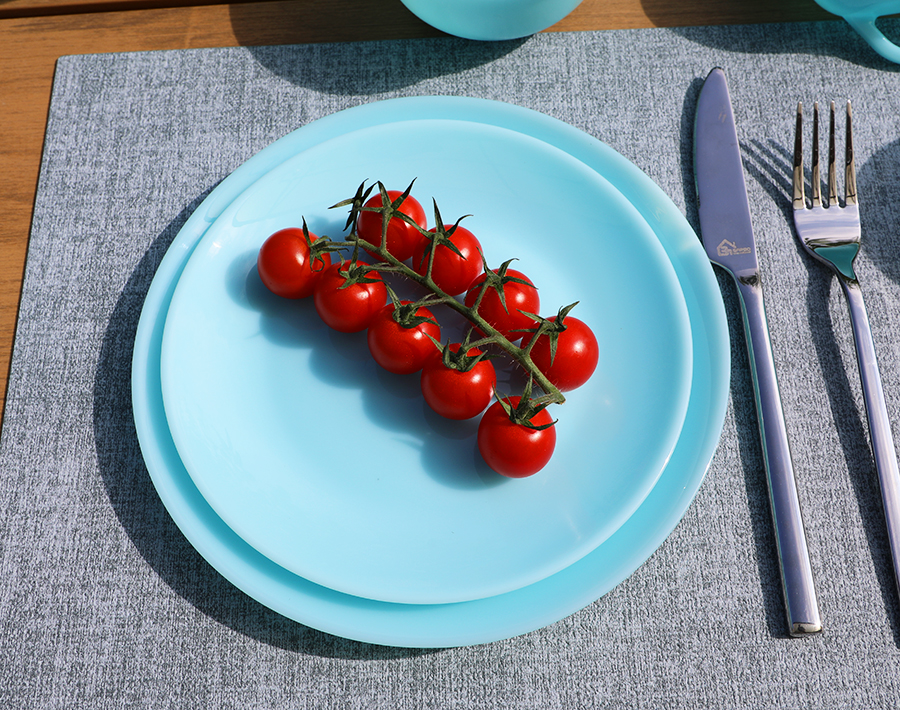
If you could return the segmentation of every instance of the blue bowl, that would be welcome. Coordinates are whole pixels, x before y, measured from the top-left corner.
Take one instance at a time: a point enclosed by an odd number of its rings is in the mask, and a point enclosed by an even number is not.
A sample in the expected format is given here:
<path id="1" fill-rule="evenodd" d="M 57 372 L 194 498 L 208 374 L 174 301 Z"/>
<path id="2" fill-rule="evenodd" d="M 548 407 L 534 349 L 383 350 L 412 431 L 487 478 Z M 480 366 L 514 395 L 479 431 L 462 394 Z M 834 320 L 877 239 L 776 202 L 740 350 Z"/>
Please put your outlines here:
<path id="1" fill-rule="evenodd" d="M 565 17 L 580 4 L 581 0 L 401 0 L 408 9 L 428 24 L 449 34 L 468 39 L 493 41 L 521 38 L 546 29 Z"/>

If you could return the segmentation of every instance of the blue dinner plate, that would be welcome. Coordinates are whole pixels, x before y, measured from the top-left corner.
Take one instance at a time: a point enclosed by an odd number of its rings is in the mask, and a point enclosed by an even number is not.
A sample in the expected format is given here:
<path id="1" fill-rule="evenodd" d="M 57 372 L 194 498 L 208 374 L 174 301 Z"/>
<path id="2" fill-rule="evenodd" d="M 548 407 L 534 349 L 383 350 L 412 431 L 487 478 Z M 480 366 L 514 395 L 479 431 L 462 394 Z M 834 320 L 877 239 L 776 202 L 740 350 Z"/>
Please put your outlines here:
<path id="1" fill-rule="evenodd" d="M 569 615 L 604 594 L 638 568 L 674 528 L 695 495 L 718 441 L 726 405 L 728 380 L 728 339 L 720 293 L 708 262 L 694 234 L 675 206 L 643 173 L 605 145 L 567 125 L 537 113 L 505 104 L 472 99 L 426 97 L 373 103 L 321 119 L 272 144 L 228 177 L 192 215 L 165 256 L 147 296 L 136 338 L 133 368 L 133 392 L 136 427 L 150 475 L 167 509 L 192 544 L 224 576 L 254 598 L 286 616 L 323 631 L 366 642 L 413 647 L 455 646 L 487 642 L 524 633 Z M 634 513 L 610 537 L 574 564 L 540 581 L 508 593 L 473 601 L 443 604 L 397 604 L 348 595 L 293 574 L 256 550 L 216 515 L 187 472 L 172 439 L 163 405 L 160 366 L 163 332 L 170 302 L 188 258 L 209 227 L 246 188 L 293 156 L 325 141 L 363 128 L 393 122 L 401 118 L 454 119 L 499 126 L 531 136 L 574 155 L 609 180 L 648 221 L 668 256 L 681 286 L 690 321 L 693 358 L 688 410 L 678 441 L 656 485 Z"/>
<path id="2" fill-rule="evenodd" d="M 451 603 L 493 596 L 536 582 L 574 563 L 607 538 L 637 509 L 660 475 L 682 429 L 691 381 L 690 325 L 682 290 L 670 261 L 650 225 L 607 179 L 568 152 L 520 132 L 474 121 L 405 118 L 341 134 L 284 161 L 235 199 L 202 237 L 180 278 L 168 312 L 162 347 L 162 385 L 166 415 L 178 452 L 198 489 L 226 524 L 269 559 L 311 581 L 348 594 L 397 603 Z M 477 453 L 478 418 L 453 423 L 432 414 L 419 392 L 418 376 L 389 376 L 369 356 L 365 334 L 339 335 L 320 322 L 310 301 L 284 300 L 266 291 L 256 272 L 256 253 L 270 233 L 307 221 L 313 233 L 339 236 L 347 215 L 328 206 L 354 194 L 360 178 L 375 176 L 400 190 L 416 177 L 415 191 L 427 205 L 434 195 L 449 221 L 469 212 L 465 226 L 479 236 L 489 265 L 510 259 L 537 284 L 546 316 L 577 300 L 576 316 L 592 326 L 600 343 L 600 361 L 593 377 L 553 410 L 558 440 L 552 462 L 535 476 L 515 481 L 492 472 Z M 495 360 L 503 376 L 518 370 Z M 454 314 L 433 309 L 441 322 Z"/>

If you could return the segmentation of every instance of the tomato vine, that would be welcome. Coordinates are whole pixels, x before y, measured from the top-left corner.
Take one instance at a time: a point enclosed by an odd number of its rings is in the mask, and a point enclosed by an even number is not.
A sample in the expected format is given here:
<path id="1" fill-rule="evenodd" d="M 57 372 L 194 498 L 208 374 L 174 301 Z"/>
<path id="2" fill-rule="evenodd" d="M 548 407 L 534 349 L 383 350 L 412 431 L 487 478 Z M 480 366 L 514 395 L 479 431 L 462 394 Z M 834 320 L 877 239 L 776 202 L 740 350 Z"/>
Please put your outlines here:
<path id="1" fill-rule="evenodd" d="M 350 213 L 344 228 L 350 232 L 345 240 L 336 241 L 324 236 L 312 242 L 310 247 L 314 257 L 331 252 L 352 250 L 351 264 L 357 259 L 360 246 L 357 225 L 363 212 L 376 212 L 382 215 L 382 243 L 373 249 L 367 241 L 366 250 L 376 256 L 380 262 L 366 266 L 369 270 L 385 273 L 397 273 L 416 283 L 429 293 L 414 304 L 417 307 L 432 307 L 439 304 L 449 307 L 466 318 L 482 337 L 470 341 L 467 347 L 481 349 L 493 345 L 501 349 L 517 362 L 538 387 L 543 391 L 543 395 L 528 397 L 536 411 L 552 404 L 565 403 L 565 396 L 532 361 L 529 353 L 540 336 L 554 333 L 556 328 L 553 322 L 536 314 L 526 314 L 538 324 L 523 333 L 523 342 L 518 346 L 479 314 L 478 307 L 489 289 L 497 289 L 497 280 L 486 278 L 482 284 L 473 304 L 469 306 L 441 288 L 431 276 L 438 246 L 443 246 L 458 254 L 458 250 L 451 238 L 465 216 L 458 218 L 451 227 L 446 228 L 436 201 L 434 207 L 435 229 L 428 231 L 398 208 L 411 193 L 414 182 L 394 200 L 390 199 L 384 185 L 380 181 L 367 187 L 364 181 L 353 197 L 336 203 L 331 209 L 350 206 Z M 388 226 L 395 217 L 418 230 L 430 246 L 425 249 L 428 261 L 425 273 L 421 273 L 393 255 L 386 246 Z M 382 196 L 382 206 L 365 204 L 376 185 Z M 485 274 L 491 273 L 484 256 L 480 254 Z M 571 304 L 560 311 L 563 317 L 577 304 Z M 511 260 L 500 266 L 501 278 L 508 268 Z"/>
<path id="2" fill-rule="evenodd" d="M 563 391 L 582 385 L 597 365 L 597 341 L 584 323 L 567 316 L 578 302 L 561 307 L 556 316 L 546 318 L 525 309 L 530 305 L 536 310 L 539 305 L 535 286 L 525 275 L 509 268 L 514 258 L 491 270 L 476 237 L 460 224 L 468 215 L 446 224 L 433 198 L 434 227 L 428 230 L 423 208 L 411 195 L 414 181 L 403 191 L 388 191 L 381 181 L 370 185 L 362 182 L 353 196 L 335 204 L 330 209 L 349 208 L 343 239 L 312 235 L 303 219 L 302 232 L 305 243 L 292 258 L 302 272 L 299 278 L 317 282 L 314 295 L 318 312 L 332 327 L 350 332 L 366 329 L 378 317 L 383 334 L 369 333 L 369 347 L 378 363 L 395 372 L 412 372 L 423 367 L 423 393 L 428 379 L 453 377 L 467 373 L 475 378 L 474 367 L 483 370 L 495 348 L 507 354 L 526 373 L 527 381 L 520 395 L 500 395 L 492 371 L 479 375 L 482 388 L 486 380 L 497 401 L 490 417 L 483 418 L 479 431 L 479 446 L 492 468 L 513 477 L 534 473 L 520 464 L 505 472 L 492 462 L 490 436 L 481 432 L 488 419 L 496 423 L 498 414 L 512 425 L 531 432 L 527 436 L 544 438 L 552 453 L 555 422 L 545 410 L 566 401 Z M 448 307 L 468 321 L 469 327 L 461 343 L 440 343 L 440 328 L 430 309 L 440 305 Z M 418 285 L 426 294 L 416 301 L 402 301 L 382 276 L 394 273 Z M 481 394 L 474 405 L 449 402 L 446 416 L 465 419 L 483 412 L 488 402 Z M 578 349 L 577 377 L 555 362 L 561 342 Z M 396 362 L 390 347 L 415 351 L 416 363 Z M 347 317 L 344 305 L 355 299 L 355 303 L 368 299 L 360 318 Z M 436 347 L 429 360 L 421 348 L 426 337 Z M 425 400 L 441 413 L 429 390 Z M 434 374 L 436 368 L 458 374 Z M 372 264 L 360 259 L 363 253 L 371 257 Z M 512 310 L 508 301 L 511 296 L 515 301 Z M 260 250 L 260 274 L 264 271 Z"/>

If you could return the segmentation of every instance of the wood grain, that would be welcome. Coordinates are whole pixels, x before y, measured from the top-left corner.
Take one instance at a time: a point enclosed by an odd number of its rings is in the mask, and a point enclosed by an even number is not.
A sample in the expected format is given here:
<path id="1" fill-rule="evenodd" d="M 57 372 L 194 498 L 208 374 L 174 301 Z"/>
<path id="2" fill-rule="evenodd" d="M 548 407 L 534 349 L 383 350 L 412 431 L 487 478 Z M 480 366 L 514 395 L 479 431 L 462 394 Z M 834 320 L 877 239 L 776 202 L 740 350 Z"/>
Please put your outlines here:
<path id="1" fill-rule="evenodd" d="M 261 45 L 426 37 L 442 34 L 416 19 L 399 0 L 294 0 L 213 4 L 195 0 L 189 5 L 172 0 L 0 0 L 0 191 L 0 395 L 0 412 L 4 403 L 29 231 L 55 63 L 59 56 L 74 54 L 251 45 Z M 550 31 L 572 31 L 815 20 L 832 18 L 810 0 L 587 0 Z"/>

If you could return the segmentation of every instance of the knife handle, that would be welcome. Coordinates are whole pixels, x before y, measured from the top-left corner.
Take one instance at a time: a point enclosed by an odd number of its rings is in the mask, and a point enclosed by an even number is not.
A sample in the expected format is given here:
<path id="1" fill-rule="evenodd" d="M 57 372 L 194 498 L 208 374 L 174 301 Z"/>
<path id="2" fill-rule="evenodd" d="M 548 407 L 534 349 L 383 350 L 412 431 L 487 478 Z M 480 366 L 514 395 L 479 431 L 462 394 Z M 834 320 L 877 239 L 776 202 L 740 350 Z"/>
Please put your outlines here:
<path id="1" fill-rule="evenodd" d="M 782 579 L 783 589 L 790 636 L 803 636 L 820 632 L 822 627 L 800 507 L 764 305 L 762 290 L 758 274 L 754 274 L 750 277 L 736 279 L 741 301 L 755 394 L 760 432 Z"/>

